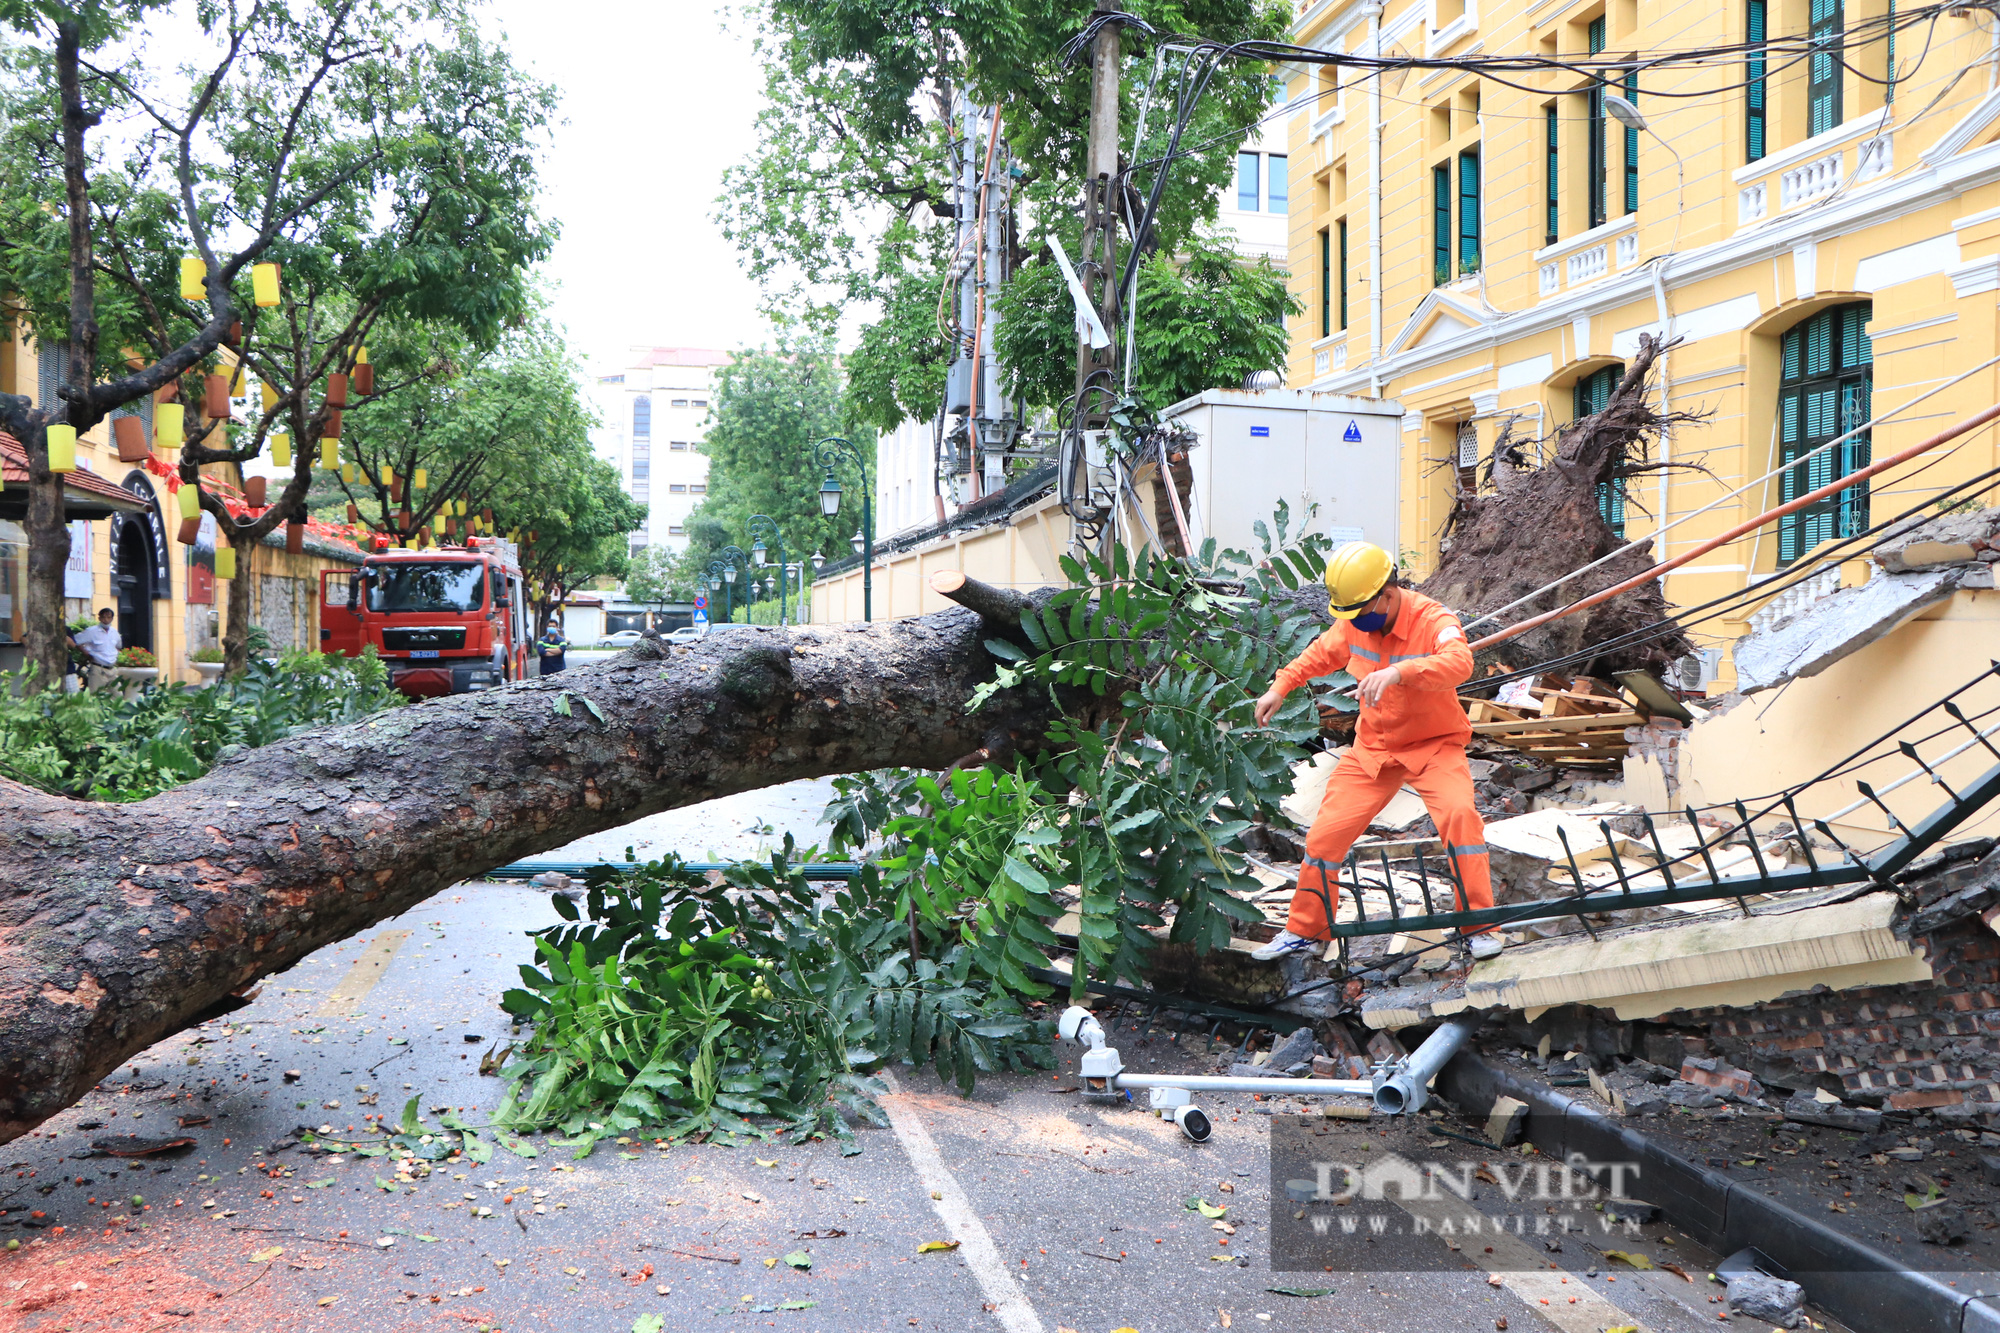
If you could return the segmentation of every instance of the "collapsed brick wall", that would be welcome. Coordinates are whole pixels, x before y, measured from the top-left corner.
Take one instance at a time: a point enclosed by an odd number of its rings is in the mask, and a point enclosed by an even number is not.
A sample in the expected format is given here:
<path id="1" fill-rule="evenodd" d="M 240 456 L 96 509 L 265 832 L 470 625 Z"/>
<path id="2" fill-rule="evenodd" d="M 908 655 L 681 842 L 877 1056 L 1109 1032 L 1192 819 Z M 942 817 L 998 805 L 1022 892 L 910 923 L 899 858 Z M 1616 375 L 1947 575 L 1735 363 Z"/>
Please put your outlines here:
<path id="1" fill-rule="evenodd" d="M 1947 1121 L 2000 1128 L 2000 939 L 1977 916 L 1913 941 L 1931 963 L 1934 980 L 1780 999 L 1748 1009 L 1726 1008 L 1686 1011 L 1662 1019 L 1682 1029 L 1703 1029 L 1708 1047 L 1768 1086 L 1807 1091 L 1821 1087 L 1851 1103 L 1905 1112 L 1930 1111 Z"/>
<path id="2" fill-rule="evenodd" d="M 1767 1086 L 1801 1092 L 1822 1088 L 1853 1104 L 1906 1113 L 1929 1113 L 1948 1123 L 2000 1130 L 2000 937 L 1988 920 L 2000 921 L 2000 854 L 1990 855 L 1991 839 L 1950 849 L 1948 862 L 1921 885 L 1918 904 L 1905 918 L 1906 936 L 1928 962 L 1934 975 L 1930 981 L 1786 997 L 1751 1007 L 1690 1010 L 1662 1016 L 1659 1029 L 1644 1039 L 1652 1059 L 1660 1041 L 1679 1042 L 1687 1055 L 1717 1054 Z"/>

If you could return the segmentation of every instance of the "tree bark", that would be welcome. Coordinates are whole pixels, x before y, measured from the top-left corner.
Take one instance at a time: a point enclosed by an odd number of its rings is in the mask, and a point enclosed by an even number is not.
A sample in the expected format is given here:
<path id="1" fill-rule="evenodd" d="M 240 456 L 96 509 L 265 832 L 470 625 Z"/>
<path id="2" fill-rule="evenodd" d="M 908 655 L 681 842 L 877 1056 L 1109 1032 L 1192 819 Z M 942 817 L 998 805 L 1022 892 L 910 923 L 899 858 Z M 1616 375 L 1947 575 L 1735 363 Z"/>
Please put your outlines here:
<path id="1" fill-rule="evenodd" d="M 431 700 L 241 754 L 202 778 L 134 805 L 70 801 L 0 780 L 0 1004 L 10 1016 L 0 1034 L 0 1142 L 14 1138 L 70 1104 L 121 1063 L 256 980 L 484 871 L 654 812 L 800 778 L 900 765 L 940 769 L 981 746 L 1037 746 L 1051 718 L 1046 690 L 1012 690 L 968 716 L 966 698 L 993 670 L 984 641 L 1003 628 L 957 608 L 922 618 L 850 628 L 736 629 L 679 649 L 649 641 L 611 661 L 491 692 Z"/>

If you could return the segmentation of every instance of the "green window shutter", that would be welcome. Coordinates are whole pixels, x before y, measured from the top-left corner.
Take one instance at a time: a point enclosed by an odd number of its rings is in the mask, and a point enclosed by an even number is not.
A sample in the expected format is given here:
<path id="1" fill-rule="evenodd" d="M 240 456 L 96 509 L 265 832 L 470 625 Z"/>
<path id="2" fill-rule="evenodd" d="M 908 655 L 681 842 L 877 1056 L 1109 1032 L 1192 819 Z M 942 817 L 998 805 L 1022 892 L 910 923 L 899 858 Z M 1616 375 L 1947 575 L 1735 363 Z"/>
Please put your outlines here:
<path id="1" fill-rule="evenodd" d="M 1843 120 L 1842 95 L 1842 44 L 1844 17 L 1841 0 L 1811 0 L 1809 37 L 1813 50 L 1808 59 L 1808 134 L 1817 135 L 1837 127 Z"/>
<path id="2" fill-rule="evenodd" d="M 1883 89 L 1885 106 L 1893 106 L 1894 102 L 1897 78 L 1896 47 L 1896 0 L 1887 0 L 1886 53 L 1886 81 Z"/>
<path id="3" fill-rule="evenodd" d="M 1767 62 L 1763 44 L 1767 39 L 1767 0 L 1748 0 L 1747 9 L 1746 36 L 1751 49 L 1746 62 L 1746 163 L 1760 160 L 1767 154 Z"/>
<path id="4" fill-rule="evenodd" d="M 1338 255 L 1339 273 L 1338 280 L 1339 304 L 1338 313 L 1340 329 L 1345 330 L 1348 326 L 1348 262 L 1348 223 L 1343 219 L 1337 224 L 1338 234 Z"/>
<path id="5" fill-rule="evenodd" d="M 1639 203 L 1639 130 L 1627 127 L 1624 132 L 1624 157 L 1625 169 L 1624 192 L 1624 213 L 1629 215 L 1637 211 Z M 1624 96 L 1636 106 L 1638 91 L 1636 74 L 1628 74 L 1623 87 Z"/>
<path id="6" fill-rule="evenodd" d="M 1479 268 L 1481 259 L 1481 173 L 1480 155 L 1476 150 L 1468 150 L 1459 155 L 1459 250 L 1458 265 L 1460 274 L 1474 272 Z"/>
<path id="7" fill-rule="evenodd" d="M 1604 103 L 1604 86 L 1600 81 L 1588 93 L 1588 152 L 1586 166 L 1587 174 L 1588 228 L 1604 224 L 1608 216 L 1606 208 L 1607 138 L 1606 113 Z M 1587 29 L 1590 54 L 1602 53 L 1605 45 L 1605 22 L 1601 17 L 1592 21 Z"/>
<path id="8" fill-rule="evenodd" d="M 1554 245 L 1560 238 L 1559 179 L 1559 119 L 1557 107 L 1552 104 L 1545 108 L 1546 126 L 1546 207 L 1545 244 Z"/>
<path id="9" fill-rule="evenodd" d="M 1621 366 L 1607 366 L 1576 382 L 1573 392 L 1574 402 L 1574 417 L 1580 418 L 1603 410 L 1624 373 Z M 1622 480 L 1597 483 L 1596 495 L 1600 516 L 1615 535 L 1622 539 L 1625 535 L 1625 494 Z"/>
<path id="10" fill-rule="evenodd" d="M 1320 237 L 1321 279 L 1321 337 L 1331 336 L 1332 328 L 1333 279 L 1332 266 L 1332 243 L 1330 233 L 1322 229 Z"/>
<path id="11" fill-rule="evenodd" d="M 1863 430 L 1811 459 L 1805 457 L 1872 420 L 1872 347 L 1865 328 L 1873 307 L 1864 302 L 1818 312 L 1785 333 L 1782 346 L 1782 382 L 1779 401 L 1781 502 L 1789 502 L 1866 467 L 1873 451 L 1869 432 Z M 1863 532 L 1869 526 L 1870 498 L 1863 482 L 1780 519 L 1777 560 L 1784 566 L 1804 557 L 1822 542 Z"/>
<path id="12" fill-rule="evenodd" d="M 1450 172 L 1448 166 L 1440 165 L 1433 169 L 1434 233 L 1434 285 L 1443 285 L 1452 280 L 1451 250 L 1452 226 L 1452 207 Z"/>

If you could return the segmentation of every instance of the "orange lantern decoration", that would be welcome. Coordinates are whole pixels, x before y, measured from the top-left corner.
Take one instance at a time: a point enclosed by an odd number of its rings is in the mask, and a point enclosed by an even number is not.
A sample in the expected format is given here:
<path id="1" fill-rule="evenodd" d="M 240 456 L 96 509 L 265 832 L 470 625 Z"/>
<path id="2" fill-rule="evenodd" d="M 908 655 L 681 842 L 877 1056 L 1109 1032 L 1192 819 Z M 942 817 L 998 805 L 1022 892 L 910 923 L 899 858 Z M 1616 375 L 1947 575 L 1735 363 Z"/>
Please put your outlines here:
<path id="1" fill-rule="evenodd" d="M 194 545 L 197 541 L 201 526 L 200 517 L 183 518 L 178 529 L 178 541 L 184 545 Z"/>
<path id="2" fill-rule="evenodd" d="M 328 407 L 339 408 L 346 406 L 347 400 L 348 376 L 342 373 L 334 372 L 329 374 L 324 401 Z"/>
<path id="3" fill-rule="evenodd" d="M 295 515 L 286 522 L 286 541 L 285 546 L 288 553 L 295 554 L 302 554 L 304 549 L 303 544 L 306 528 L 305 520 Z"/>
<path id="4" fill-rule="evenodd" d="M 361 520 L 358 505 L 351 501 L 346 504 L 347 522 L 351 525 L 358 524 Z"/>
<path id="5" fill-rule="evenodd" d="M 267 503 L 267 479 L 262 476 L 255 476 L 246 479 L 244 483 L 244 494 L 246 502 L 252 507 L 263 508 Z"/>
<path id="6" fill-rule="evenodd" d="M 116 417 L 112 425 L 120 463 L 142 463 L 151 453 L 145 438 L 144 424 L 134 415 Z"/>
<path id="7" fill-rule="evenodd" d="M 225 420 L 230 416 L 229 381 L 227 375 L 213 374 L 205 377 L 204 384 L 205 393 L 204 414 L 212 420 Z"/>

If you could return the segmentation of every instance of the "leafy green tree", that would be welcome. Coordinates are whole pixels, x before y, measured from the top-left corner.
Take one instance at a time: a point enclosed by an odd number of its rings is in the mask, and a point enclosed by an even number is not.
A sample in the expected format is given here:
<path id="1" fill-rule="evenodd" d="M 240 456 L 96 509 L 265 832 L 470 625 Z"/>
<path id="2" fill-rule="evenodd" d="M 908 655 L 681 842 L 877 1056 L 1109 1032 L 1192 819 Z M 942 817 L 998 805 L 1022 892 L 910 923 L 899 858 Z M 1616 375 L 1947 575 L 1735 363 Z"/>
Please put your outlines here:
<path id="1" fill-rule="evenodd" d="M 508 512 L 517 516 L 525 535 L 521 555 L 525 582 L 539 625 L 569 594 L 602 578 L 623 579 L 629 570 L 631 533 L 645 524 L 648 509 L 625 494 L 618 470 L 586 449 L 566 451 L 548 459 L 533 476 L 521 478 L 521 490 Z"/>
<path id="2" fill-rule="evenodd" d="M 713 423 L 702 446 L 711 459 L 707 498 L 692 512 L 688 524 L 690 542 L 681 565 L 685 582 L 690 587 L 722 546 L 732 544 L 751 550 L 750 515 L 761 513 L 774 519 L 784 534 L 786 560 L 797 563 L 820 551 L 832 559 L 847 550 L 850 535 L 860 526 L 859 479 L 847 464 L 836 471 L 850 502 L 831 520 L 820 514 L 818 494 L 824 473 L 813 447 L 825 437 L 846 434 L 841 365 L 825 344 L 813 340 L 791 350 L 746 352 L 718 373 Z M 869 476 L 873 481 L 874 440 L 870 434 L 854 440 L 870 461 Z"/>
<path id="3" fill-rule="evenodd" d="M 634 602 L 657 607 L 671 601 L 691 600 L 692 588 L 684 579 L 678 554 L 662 547 L 650 546 L 631 556 L 624 578 L 626 595 Z"/>
<path id="4" fill-rule="evenodd" d="M 1238 387 L 1247 372 L 1281 368 L 1288 348 L 1283 319 L 1297 309 L 1282 272 L 1263 258 L 1248 264 L 1219 243 L 1205 238 L 1190 242 L 1180 255 L 1155 254 L 1144 261 L 1137 283 L 1138 325 L 1135 388 L 1139 398 L 1157 410 L 1214 387 Z M 1026 266 L 999 294 L 995 353 L 1009 370 L 1014 392 L 1030 405 L 1051 406 L 1070 397 L 1074 389 L 1074 305 L 1064 279 L 1054 264 L 1045 260 Z"/>
<path id="5" fill-rule="evenodd" d="M 717 221 L 739 247 L 773 317 L 828 330 L 842 310 L 873 301 L 883 314 L 863 330 L 852 363 L 852 418 L 883 430 L 936 413 L 952 348 L 938 313 L 954 241 L 950 184 L 954 102 L 960 92 L 1003 109 L 1002 141 L 1014 168 L 1019 280 L 1048 267 L 1043 241 L 1052 234 L 1077 253 L 1090 76 L 1087 60 L 1065 62 L 1060 53 L 1092 11 L 1029 0 L 996 0 L 969 8 L 884 7 L 860 0 L 766 0 L 755 36 L 769 72 L 756 152 L 726 175 Z M 1198 234 L 1215 217 L 1217 192 L 1231 179 L 1236 151 L 1269 106 L 1270 70 L 1255 61 L 1224 61 L 1209 79 L 1184 128 L 1146 253 L 1189 254 L 1202 275 L 1175 293 L 1180 330 L 1161 338 L 1142 294 L 1138 357 L 1143 378 L 1155 358 L 1174 363 L 1151 378 L 1184 384 L 1189 333 L 1198 325 L 1227 334 L 1245 308 L 1267 304 L 1268 281 L 1254 272 L 1237 279 L 1206 267 Z M 1237 41 L 1282 36 L 1285 11 L 1250 0 L 1148 0 L 1123 7 L 1165 32 Z M 1161 67 L 1146 131 L 1124 183 L 1133 214 L 1142 209 L 1168 151 L 1176 82 L 1184 72 L 1184 57 L 1169 53 Z M 1155 70 L 1153 42 L 1127 29 L 1120 120 L 1129 138 Z M 1035 362 L 1009 362 L 1016 374 L 1037 385 L 1071 372 L 1074 349 L 1037 337 L 1008 344 Z M 1267 338 L 1248 331 L 1220 348 L 1224 359 L 1269 368 L 1282 358 L 1260 354 Z M 1230 382 L 1218 372 L 1199 387 Z"/>
<path id="6" fill-rule="evenodd" d="M 57 403 L 0 394 L 0 426 L 25 443 L 29 458 L 28 656 L 57 679 L 63 655 L 60 584 L 69 549 L 59 475 L 49 471 L 46 428 L 58 422 L 86 431 L 119 407 L 168 391 L 192 408 L 176 484 L 199 485 L 201 464 L 244 464 L 262 455 L 274 434 L 285 434 L 302 462 L 270 507 L 239 522 L 211 492 L 201 496 L 245 573 L 254 545 L 302 507 L 312 477 L 308 463 L 345 411 L 364 415 L 374 403 L 357 395 L 345 408 L 324 401 L 328 375 L 350 371 L 379 319 L 402 318 L 451 328 L 483 348 L 531 311 L 527 267 L 548 252 L 554 229 L 536 214 L 536 157 L 553 100 L 549 89 L 522 75 L 453 2 L 417 14 L 388 0 L 174 10 L 172 20 L 212 53 L 200 68 L 170 69 L 129 40 L 140 5 L 16 6 L 0 11 L 17 42 L 0 76 L 0 218 L 13 223 L 0 250 L 0 275 L 41 344 L 61 344 L 68 361 Z M 223 369 L 223 345 L 277 399 L 231 429 L 199 418 L 201 376 Z M 225 649 L 232 672 L 243 669 L 250 626 L 248 577 L 231 580 Z M 273 308 L 253 303 L 253 265 L 282 264 L 281 298 Z M 200 298 L 182 297 L 182 257 L 200 261 Z M 122 132 L 93 143 L 89 132 L 109 122 Z"/>
<path id="7" fill-rule="evenodd" d="M 342 440 L 342 455 L 354 468 L 318 472 L 309 500 L 325 517 L 344 519 L 350 502 L 370 529 L 404 540 L 432 530 L 434 518 L 453 518 L 460 502 L 471 516 L 490 510 L 496 531 L 526 530 L 540 515 L 545 476 L 552 467 L 590 453 L 589 432 L 595 418 L 558 334 L 544 322 L 533 323 L 483 354 L 460 330 L 439 324 L 383 320 L 371 336 L 371 358 L 386 382 L 401 386 L 357 417 Z M 414 485 L 421 469 L 425 487 Z"/>

